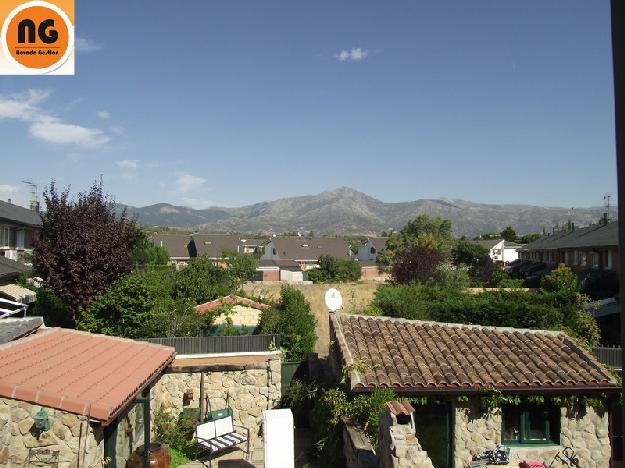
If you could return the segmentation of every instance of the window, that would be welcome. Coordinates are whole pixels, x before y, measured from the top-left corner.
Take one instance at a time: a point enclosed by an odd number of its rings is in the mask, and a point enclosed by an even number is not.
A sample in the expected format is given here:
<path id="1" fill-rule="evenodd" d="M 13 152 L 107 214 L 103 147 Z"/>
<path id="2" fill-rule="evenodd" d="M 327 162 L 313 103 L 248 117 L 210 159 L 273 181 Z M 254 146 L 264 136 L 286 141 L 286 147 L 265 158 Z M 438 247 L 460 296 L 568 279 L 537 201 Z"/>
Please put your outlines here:
<path id="1" fill-rule="evenodd" d="M 10 232 L 8 227 L 0 227 L 0 247 L 8 247 L 10 244 Z"/>
<path id="2" fill-rule="evenodd" d="M 504 405 L 502 408 L 502 439 L 504 444 L 559 444 L 560 420 L 560 408 L 550 405 L 524 404 L 526 405 Z"/>
<path id="3" fill-rule="evenodd" d="M 376 253 L 376 251 L 375 247 L 371 247 L 370 252 L 372 255 Z"/>
<path id="4" fill-rule="evenodd" d="M 599 268 L 600 264 L 599 260 L 600 258 L 598 253 L 594 252 L 591 255 L 592 267 L 595 268 Z"/>

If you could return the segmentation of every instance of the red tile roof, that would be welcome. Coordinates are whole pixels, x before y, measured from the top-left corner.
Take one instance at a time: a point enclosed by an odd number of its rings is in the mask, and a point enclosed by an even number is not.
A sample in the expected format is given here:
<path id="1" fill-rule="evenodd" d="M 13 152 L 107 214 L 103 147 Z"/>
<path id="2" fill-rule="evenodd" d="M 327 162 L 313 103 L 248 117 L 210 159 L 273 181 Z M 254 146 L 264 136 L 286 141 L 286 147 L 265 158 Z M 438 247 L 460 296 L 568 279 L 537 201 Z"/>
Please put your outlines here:
<path id="1" fill-rule="evenodd" d="M 538 389 L 619 391 L 619 387 L 608 371 L 591 356 L 578 347 L 567 335 L 561 332 L 451 324 L 379 317 L 338 314 L 330 314 L 332 332 L 338 346 L 343 366 L 350 366 L 350 381 L 353 391 L 383 387 L 415 393 L 433 391 L 472 391 L 490 387 L 503 390 Z"/>
<path id="2" fill-rule="evenodd" d="M 231 295 L 220 298 L 214 300 L 194 307 L 195 312 L 199 314 L 203 314 L 214 310 L 225 304 L 230 305 L 242 305 L 260 310 L 264 310 L 270 308 L 269 305 L 260 303 L 237 295 L 231 294 Z"/>
<path id="3" fill-rule="evenodd" d="M 173 348 L 137 341 L 64 329 L 50 328 L 39 332 L 35 335 L 0 346 L 0 396 L 33 403 L 91 417 L 106 424 L 113 420 L 135 396 L 150 384 L 174 358 L 176 352 Z"/>

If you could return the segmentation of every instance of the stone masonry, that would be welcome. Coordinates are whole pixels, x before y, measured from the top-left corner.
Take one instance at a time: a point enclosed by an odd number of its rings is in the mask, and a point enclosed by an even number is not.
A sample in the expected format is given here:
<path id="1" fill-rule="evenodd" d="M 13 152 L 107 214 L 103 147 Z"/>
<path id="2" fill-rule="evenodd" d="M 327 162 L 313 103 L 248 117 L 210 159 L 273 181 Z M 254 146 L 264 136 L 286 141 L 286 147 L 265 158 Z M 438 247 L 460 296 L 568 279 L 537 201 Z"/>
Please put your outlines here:
<path id="1" fill-rule="evenodd" d="M 560 428 L 560 445 L 554 445 L 519 447 L 511 447 L 510 463 L 516 466 L 522 459 L 539 459 L 548 463 L 565 447 L 571 447 L 580 458 L 580 466 L 591 468 L 603 468 L 609 466 L 611 451 L 608 429 L 608 412 L 598 414 L 592 407 L 578 409 L 561 408 Z M 488 412 L 482 412 L 478 399 L 473 399 L 468 402 L 457 403 L 455 410 L 454 445 L 455 467 L 467 467 L 473 455 L 479 453 L 486 449 L 494 449 L 501 441 L 502 417 L 499 409 Z M 566 466 L 555 463 L 555 467 Z"/>
<path id="2" fill-rule="evenodd" d="M 280 361 L 277 356 L 273 355 L 265 368 L 243 369 L 212 372 L 208 369 L 204 373 L 204 381 L 205 395 L 209 399 L 212 410 L 225 409 L 228 403 L 233 411 L 234 423 L 250 429 L 250 437 L 253 444 L 260 434 L 262 425 L 262 414 L 263 410 L 275 408 L 281 399 L 281 376 Z M 199 408 L 201 372 L 170 373 L 164 374 L 154 386 L 151 393 L 153 412 L 162 406 L 174 418 L 178 416 L 184 408 Z M 190 401 L 184 402 L 184 392 L 190 389 L 194 394 Z"/>
<path id="3" fill-rule="evenodd" d="M 25 402 L 0 397 L 0 466 L 11 468 L 27 466 L 51 466 L 51 460 L 58 461 L 58 468 L 72 468 L 78 466 L 93 467 L 102 466 L 104 453 L 103 430 L 99 425 L 90 424 L 87 418 L 51 408 L 44 407 L 49 417 L 50 430 L 39 433 L 34 427 L 34 416 L 42 407 Z"/>
<path id="4" fill-rule="evenodd" d="M 377 450 L 379 468 L 434 468 L 432 462 L 425 451 L 423 451 L 415 434 L 414 414 L 406 415 L 407 414 L 397 415 L 390 409 L 389 405 L 397 402 L 391 402 L 387 407 L 380 415 L 378 451 Z"/>

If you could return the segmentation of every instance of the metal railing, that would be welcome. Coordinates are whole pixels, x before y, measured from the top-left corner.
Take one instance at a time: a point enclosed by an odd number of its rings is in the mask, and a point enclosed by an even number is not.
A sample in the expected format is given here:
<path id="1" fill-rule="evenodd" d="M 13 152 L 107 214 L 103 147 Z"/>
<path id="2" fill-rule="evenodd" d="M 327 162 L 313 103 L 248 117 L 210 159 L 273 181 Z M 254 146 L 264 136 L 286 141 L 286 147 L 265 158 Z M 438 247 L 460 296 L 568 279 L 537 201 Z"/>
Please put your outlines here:
<path id="1" fill-rule="evenodd" d="M 271 348 L 279 348 L 280 344 L 280 335 L 275 334 L 271 335 L 253 335 L 231 336 L 188 337 L 175 337 L 153 338 L 146 339 L 147 342 L 174 347 L 176 350 L 177 354 L 204 354 L 227 353 L 258 352 L 263 352 L 267 351 Z"/>
<path id="2" fill-rule="evenodd" d="M 594 356 L 602 363 L 618 369 L 622 369 L 622 349 L 619 347 L 596 347 L 592 350 Z"/>

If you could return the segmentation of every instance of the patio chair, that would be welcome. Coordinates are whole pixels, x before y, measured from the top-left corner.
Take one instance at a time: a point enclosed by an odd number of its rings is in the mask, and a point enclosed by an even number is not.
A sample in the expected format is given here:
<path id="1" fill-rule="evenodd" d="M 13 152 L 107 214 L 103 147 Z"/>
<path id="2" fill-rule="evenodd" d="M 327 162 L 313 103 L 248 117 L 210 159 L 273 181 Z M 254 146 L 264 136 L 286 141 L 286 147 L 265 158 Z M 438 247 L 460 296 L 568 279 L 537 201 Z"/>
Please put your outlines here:
<path id="1" fill-rule="evenodd" d="M 196 442 L 199 449 L 203 452 L 207 452 L 209 457 L 209 466 L 212 466 L 212 460 L 215 454 L 236 447 L 245 453 L 247 458 L 250 454 L 249 445 L 249 429 L 242 426 L 234 425 L 232 415 L 228 416 L 201 424 L 196 427 Z M 235 428 L 245 431 L 245 434 L 235 431 Z M 245 443 L 245 450 L 240 446 Z"/>

